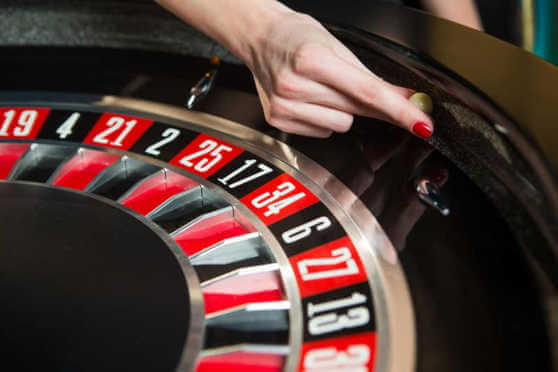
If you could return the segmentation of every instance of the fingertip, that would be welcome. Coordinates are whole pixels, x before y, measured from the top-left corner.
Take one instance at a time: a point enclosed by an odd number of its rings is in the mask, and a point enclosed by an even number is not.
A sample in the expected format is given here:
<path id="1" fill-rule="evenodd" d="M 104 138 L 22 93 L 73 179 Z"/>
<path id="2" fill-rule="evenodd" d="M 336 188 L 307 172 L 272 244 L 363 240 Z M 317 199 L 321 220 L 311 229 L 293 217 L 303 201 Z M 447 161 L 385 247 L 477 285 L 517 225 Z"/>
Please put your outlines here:
<path id="1" fill-rule="evenodd" d="M 413 124 L 412 129 L 412 133 L 416 135 L 418 137 L 424 139 L 429 139 L 432 135 L 434 131 L 434 128 L 432 124 L 424 122 L 425 121 L 418 121 Z"/>
<path id="2" fill-rule="evenodd" d="M 324 131 L 320 133 L 315 136 L 319 138 L 325 138 L 323 139 L 331 137 L 333 133 L 333 131 Z"/>
<path id="3" fill-rule="evenodd" d="M 434 127 L 431 121 L 429 116 L 433 111 L 433 102 L 431 98 L 428 94 L 421 92 L 414 92 L 407 100 L 420 111 L 423 117 L 423 118 L 416 120 L 412 126 L 411 131 L 417 136 L 423 139 L 427 139 L 431 137 L 434 131 Z"/>

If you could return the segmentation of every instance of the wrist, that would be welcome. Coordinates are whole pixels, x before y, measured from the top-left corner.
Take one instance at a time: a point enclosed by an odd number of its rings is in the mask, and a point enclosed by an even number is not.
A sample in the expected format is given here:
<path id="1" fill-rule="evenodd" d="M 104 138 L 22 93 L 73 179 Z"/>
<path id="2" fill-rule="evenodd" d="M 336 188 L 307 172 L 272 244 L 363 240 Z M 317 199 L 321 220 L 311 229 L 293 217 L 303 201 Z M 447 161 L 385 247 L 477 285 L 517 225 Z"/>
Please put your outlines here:
<path id="1" fill-rule="evenodd" d="M 218 40 L 234 54 L 250 66 L 254 64 L 258 51 L 265 47 L 265 44 L 270 41 L 270 36 L 277 24 L 284 22 L 285 17 L 290 17 L 297 13 L 275 0 L 250 0 L 246 2 L 253 4 L 246 8 L 240 9 L 237 15 L 240 22 L 231 22 L 230 27 L 229 32 L 225 32 L 223 40 Z M 237 1 L 233 0 L 233 4 Z M 224 27 L 225 30 L 229 27 Z"/>
<path id="2" fill-rule="evenodd" d="M 155 0 L 161 5 L 183 20 L 224 46 L 247 64 L 253 63 L 254 54 L 261 46 L 270 33 L 271 28 L 284 17 L 295 12 L 276 0 L 214 0 L 210 1 L 204 0 Z"/>

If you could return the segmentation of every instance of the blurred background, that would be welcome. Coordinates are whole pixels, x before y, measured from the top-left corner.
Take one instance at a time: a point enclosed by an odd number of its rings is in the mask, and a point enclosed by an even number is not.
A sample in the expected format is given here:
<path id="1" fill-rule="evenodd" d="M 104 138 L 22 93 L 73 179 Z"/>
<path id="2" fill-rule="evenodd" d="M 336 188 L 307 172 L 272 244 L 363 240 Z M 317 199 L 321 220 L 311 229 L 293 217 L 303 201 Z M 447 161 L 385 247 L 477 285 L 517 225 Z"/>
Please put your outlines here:
<path id="1" fill-rule="evenodd" d="M 484 31 L 494 36 L 523 48 L 558 66 L 558 0 L 473 0 L 479 12 Z M 405 5 L 429 11 L 430 4 L 435 2 L 428 0 L 407 0 Z M 458 7 L 460 3 L 469 0 L 446 0 L 449 6 Z"/>

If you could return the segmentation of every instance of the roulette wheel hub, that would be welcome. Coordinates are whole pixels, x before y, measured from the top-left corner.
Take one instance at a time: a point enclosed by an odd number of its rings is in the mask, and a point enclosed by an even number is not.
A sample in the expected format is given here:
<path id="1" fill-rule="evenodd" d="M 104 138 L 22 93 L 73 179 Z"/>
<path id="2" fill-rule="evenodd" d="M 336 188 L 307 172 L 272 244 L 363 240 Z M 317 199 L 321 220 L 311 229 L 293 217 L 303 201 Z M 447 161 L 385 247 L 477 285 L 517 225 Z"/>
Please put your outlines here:
<path id="1" fill-rule="evenodd" d="M 23 182 L 19 183 L 0 183 L 2 238 L 2 292 L 2 348 L 23 366 L 50 364 L 58 369 L 96 370 L 103 368 L 104 360 L 111 360 L 111 369 L 171 370 L 190 352 L 199 349 L 201 337 L 199 324 L 188 330 L 193 317 L 198 323 L 202 308 L 199 295 L 190 296 L 190 291 L 200 290 L 193 270 L 176 244 L 167 238 L 157 226 L 106 199 L 68 190 Z M 15 346 L 23 343 L 27 346 L 22 349 Z"/>

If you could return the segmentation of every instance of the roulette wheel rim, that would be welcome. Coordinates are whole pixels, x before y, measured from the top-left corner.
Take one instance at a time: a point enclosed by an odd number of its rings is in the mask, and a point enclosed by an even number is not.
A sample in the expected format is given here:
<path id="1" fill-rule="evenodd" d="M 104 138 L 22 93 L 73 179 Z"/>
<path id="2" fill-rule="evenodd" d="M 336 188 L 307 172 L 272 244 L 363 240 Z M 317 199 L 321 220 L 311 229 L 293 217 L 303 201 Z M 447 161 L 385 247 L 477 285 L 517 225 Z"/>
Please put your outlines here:
<path id="1" fill-rule="evenodd" d="M 77 102 L 59 101 L 59 96 L 40 93 L 21 93 L 26 98 L 24 103 L 20 102 L 17 94 L 0 95 L 0 106 L 4 111 L 12 109 L 28 110 L 34 107 L 48 108 L 52 112 L 69 109 L 66 114 L 92 112 L 101 115 L 119 115 L 164 122 L 179 128 L 185 128 L 218 138 L 252 153 L 290 175 L 310 190 L 325 206 L 342 227 L 357 250 L 359 259 L 366 271 L 366 279 L 375 303 L 373 319 L 377 325 L 378 343 L 373 352 L 379 354 L 374 364 L 378 370 L 404 370 L 413 365 L 413 317 L 407 287 L 393 247 L 374 217 L 356 197 L 331 174 L 306 156 L 274 139 L 254 130 L 228 120 L 203 113 L 190 112 L 183 109 L 146 101 L 108 96 L 102 97 L 79 95 L 74 96 Z M 41 140 L 40 135 L 36 138 L 24 140 L 40 144 L 77 145 L 81 148 L 113 153 L 148 163 L 188 177 L 220 195 L 254 225 L 267 243 L 280 267 L 282 283 L 290 303 L 289 354 L 284 366 L 288 370 L 295 369 L 299 362 L 302 343 L 303 322 L 301 297 L 293 271 L 293 264 L 289 262 L 279 241 L 277 233 L 273 234 L 266 225 L 245 205 L 218 185 L 180 167 L 147 155 L 84 143 Z M 186 370 L 193 365 L 198 349 L 189 347 L 190 343 L 198 344 L 203 334 L 199 309 L 201 301 L 199 288 L 192 289 L 192 285 L 198 281 L 191 270 L 185 270 L 193 304 L 188 339 L 177 370 Z M 406 350 L 405 357 L 387 358 L 388 350 Z M 177 243 L 167 234 L 161 233 L 159 228 L 159 235 L 174 248 Z M 23 143 L 10 135 L 11 139 L 3 139 L 0 143 Z M 67 160 L 65 160 L 49 178 L 50 182 Z M 78 193 L 96 197 L 85 189 Z M 138 218 L 145 219 L 135 212 L 130 212 Z M 59 129 L 62 122 L 56 122 Z M 202 358 L 212 353 L 202 354 Z M 17 163 L 12 167 L 17 170 Z M 398 329 L 405 330 L 394 333 Z"/>

